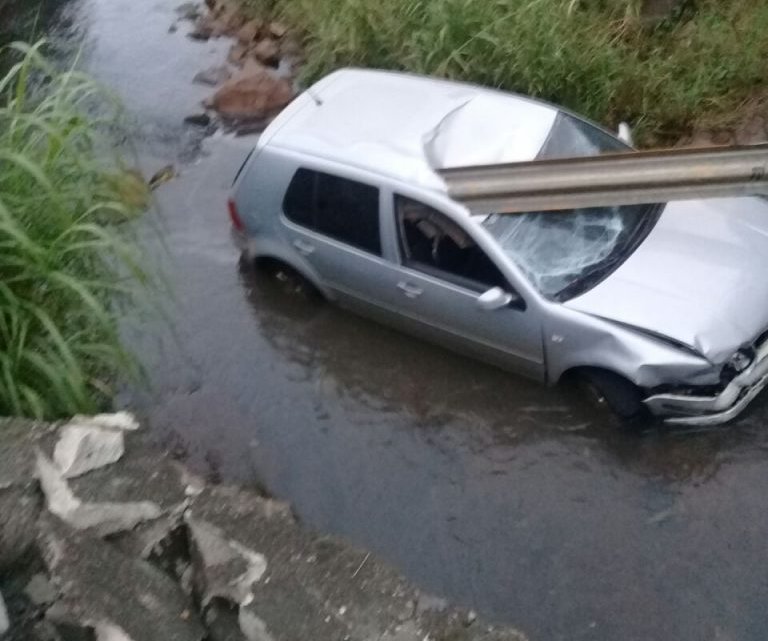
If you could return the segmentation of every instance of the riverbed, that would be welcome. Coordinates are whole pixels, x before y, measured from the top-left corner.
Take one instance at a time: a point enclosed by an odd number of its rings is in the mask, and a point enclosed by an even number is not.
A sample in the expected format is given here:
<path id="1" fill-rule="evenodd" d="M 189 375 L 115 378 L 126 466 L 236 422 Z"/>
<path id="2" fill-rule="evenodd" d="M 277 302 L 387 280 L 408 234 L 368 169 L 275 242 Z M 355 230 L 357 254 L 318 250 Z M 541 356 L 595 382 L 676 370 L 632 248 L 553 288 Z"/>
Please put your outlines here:
<path id="1" fill-rule="evenodd" d="M 763 488 L 768 485 L 768 398 L 760 398 L 745 417 L 725 428 L 703 431 L 670 431 L 651 425 L 640 434 L 629 432 L 567 391 L 549 390 L 325 306 L 288 296 L 242 264 L 230 241 L 225 205 L 228 186 L 255 139 L 218 134 L 208 138 L 182 118 L 198 111 L 209 90 L 191 82 L 194 74 L 226 58 L 227 41 L 195 42 L 186 37 L 187 23 L 177 23 L 176 0 L 69 0 L 48 27 L 51 36 L 80 53 L 83 66 L 123 97 L 132 134 L 125 144 L 147 175 L 172 163 L 180 176 L 160 188 L 143 232 L 151 254 L 167 275 L 172 295 L 164 302 L 169 322 L 153 316 L 125 330 L 146 366 L 151 387 L 126 390 L 120 401 L 137 409 L 147 420 L 157 441 L 213 478 L 253 483 L 288 501 L 305 524 L 370 548 L 426 589 L 525 631 L 534 640 L 763 641 L 768 621 L 767 503 Z"/>

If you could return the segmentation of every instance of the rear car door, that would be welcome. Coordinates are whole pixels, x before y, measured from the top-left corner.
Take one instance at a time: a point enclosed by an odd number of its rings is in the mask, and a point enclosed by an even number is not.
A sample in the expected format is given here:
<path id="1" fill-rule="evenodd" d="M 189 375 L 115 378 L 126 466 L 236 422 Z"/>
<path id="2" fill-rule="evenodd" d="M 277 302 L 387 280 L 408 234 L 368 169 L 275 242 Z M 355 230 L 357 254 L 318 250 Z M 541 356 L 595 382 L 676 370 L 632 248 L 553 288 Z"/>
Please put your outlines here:
<path id="1" fill-rule="evenodd" d="M 292 247 L 317 273 L 342 304 L 370 314 L 381 310 L 375 293 L 382 290 L 386 281 L 385 261 L 382 257 L 380 206 L 380 189 L 373 184 L 306 167 L 298 169 L 291 180 L 283 204 L 283 222 L 288 241 Z"/>
<path id="2" fill-rule="evenodd" d="M 400 260 L 400 264 L 394 267 L 387 291 L 389 302 L 420 325 L 420 330 L 435 340 L 538 380 L 545 380 L 545 371 L 540 320 L 537 308 L 529 307 L 497 265 L 479 245 L 469 230 L 434 208 L 410 198 L 396 195 L 394 205 Z M 488 290 L 496 286 L 513 295 L 514 300 L 507 305 L 491 311 L 483 310 L 478 300 Z"/>

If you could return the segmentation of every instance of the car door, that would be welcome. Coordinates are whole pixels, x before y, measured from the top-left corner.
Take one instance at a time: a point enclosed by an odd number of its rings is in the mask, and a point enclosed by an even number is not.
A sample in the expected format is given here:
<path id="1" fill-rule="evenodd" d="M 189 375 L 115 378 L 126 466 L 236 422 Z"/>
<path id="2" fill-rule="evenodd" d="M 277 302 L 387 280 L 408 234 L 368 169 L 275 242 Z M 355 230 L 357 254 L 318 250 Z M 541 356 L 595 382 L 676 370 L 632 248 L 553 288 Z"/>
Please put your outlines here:
<path id="1" fill-rule="evenodd" d="M 394 199 L 394 212 L 400 263 L 392 267 L 387 290 L 389 301 L 420 326 L 420 332 L 437 341 L 538 380 L 545 379 L 545 371 L 540 320 L 537 309 L 529 307 L 497 265 L 479 245 L 468 229 L 434 208 L 410 198 L 396 195 Z M 481 296 L 493 288 L 499 288 L 510 295 L 508 302 L 491 311 L 482 306 Z"/>
<path id="2" fill-rule="evenodd" d="M 386 261 L 382 257 L 380 202 L 380 189 L 373 184 L 303 166 L 296 171 L 287 190 L 283 205 L 283 223 L 287 240 L 295 252 L 310 265 L 343 305 L 373 316 L 381 316 L 381 302 L 377 300 L 375 293 L 383 290 L 387 281 Z"/>

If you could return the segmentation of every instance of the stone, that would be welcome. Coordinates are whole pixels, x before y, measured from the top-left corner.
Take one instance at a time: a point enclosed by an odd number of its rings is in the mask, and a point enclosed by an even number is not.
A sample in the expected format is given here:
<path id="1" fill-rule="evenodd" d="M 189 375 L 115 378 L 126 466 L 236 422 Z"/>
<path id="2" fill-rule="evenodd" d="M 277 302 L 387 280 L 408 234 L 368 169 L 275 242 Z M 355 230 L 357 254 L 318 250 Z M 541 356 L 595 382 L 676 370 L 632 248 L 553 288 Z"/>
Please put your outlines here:
<path id="1" fill-rule="evenodd" d="M 270 23 L 269 27 L 269 31 L 273 37 L 280 39 L 284 37 L 288 33 L 288 28 L 284 24 L 275 21 Z"/>
<path id="2" fill-rule="evenodd" d="M 161 508 L 153 502 L 145 501 L 115 503 L 111 502 L 95 503 L 83 502 L 76 497 L 56 466 L 39 450 L 37 456 L 37 472 L 48 510 L 63 521 L 77 530 L 92 529 L 102 536 L 113 534 L 123 531 L 130 530 L 140 523 L 159 518 L 162 514 Z"/>
<path id="3" fill-rule="evenodd" d="M 211 119 L 209 115 L 205 113 L 201 113 L 188 116 L 184 118 L 184 123 L 187 124 L 199 127 L 208 127 L 211 123 Z"/>
<path id="4" fill-rule="evenodd" d="M 59 468 L 64 478 L 74 478 L 88 472 L 117 462 L 124 454 L 124 439 L 122 430 L 74 423 L 63 427 L 53 453 L 53 460 Z"/>
<path id="5" fill-rule="evenodd" d="M 208 68 L 196 74 L 193 79 L 193 83 L 211 86 L 216 86 L 230 79 L 232 74 L 229 68 L 225 64 Z"/>
<path id="6" fill-rule="evenodd" d="M 280 50 L 278 43 L 274 40 L 270 38 L 265 38 L 255 45 L 250 52 L 258 61 L 270 66 L 274 66 L 279 62 Z"/>
<path id="7" fill-rule="evenodd" d="M 25 595 L 29 598 L 32 603 L 38 606 L 43 606 L 48 605 L 54 602 L 58 595 L 56 590 L 48 578 L 45 574 L 38 573 L 33 576 L 27 584 L 24 590 Z"/>
<path id="8" fill-rule="evenodd" d="M 185 2 L 177 7 L 175 11 L 182 19 L 192 20 L 196 20 L 200 15 L 200 8 L 197 3 L 193 2 Z"/>
<path id="9" fill-rule="evenodd" d="M 5 603 L 3 599 L 2 593 L 0 593 L 0 636 L 5 634 L 10 628 L 10 622 L 7 610 Z"/>
<path id="10" fill-rule="evenodd" d="M 234 44 L 230 49 L 227 57 L 227 61 L 232 64 L 238 66 L 242 64 L 248 52 L 247 48 L 241 44 Z"/>
<path id="11" fill-rule="evenodd" d="M 94 628 L 98 638 L 110 641 L 201 641 L 205 636 L 205 630 L 193 611 L 193 605 L 172 579 L 147 562 L 126 556 L 107 543 L 85 533 L 76 531 L 51 516 L 44 516 L 39 527 L 39 544 L 47 569 L 61 589 L 61 602 L 81 626 Z"/>
<path id="12" fill-rule="evenodd" d="M 212 98 L 211 104 L 222 116 L 234 119 L 265 118 L 275 115 L 293 99 L 294 93 L 292 86 L 285 80 L 276 77 L 265 68 L 259 68 L 255 69 L 251 67 L 235 75 L 220 88 Z"/>
<path id="13" fill-rule="evenodd" d="M 256 20 L 250 20 L 243 25 L 238 31 L 236 35 L 237 40 L 243 45 L 247 46 L 253 43 L 263 28 L 263 22 Z"/>
<path id="14" fill-rule="evenodd" d="M 204 521 L 194 519 L 189 512 L 185 517 L 189 533 L 196 580 L 201 598 L 202 607 L 206 607 L 214 598 L 221 598 L 238 606 L 253 599 L 252 586 L 266 573 L 267 563 L 265 557 L 228 538 L 220 529 Z"/>

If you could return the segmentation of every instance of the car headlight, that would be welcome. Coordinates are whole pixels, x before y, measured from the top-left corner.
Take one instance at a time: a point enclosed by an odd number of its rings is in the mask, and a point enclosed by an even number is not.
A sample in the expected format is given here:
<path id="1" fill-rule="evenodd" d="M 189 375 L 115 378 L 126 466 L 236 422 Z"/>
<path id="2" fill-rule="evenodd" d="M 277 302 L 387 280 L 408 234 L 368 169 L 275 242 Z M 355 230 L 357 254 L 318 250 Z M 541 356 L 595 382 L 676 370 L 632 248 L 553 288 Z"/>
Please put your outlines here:
<path id="1" fill-rule="evenodd" d="M 740 373 L 747 369 L 753 361 L 754 355 L 753 350 L 741 349 L 734 354 L 728 362 L 728 366 L 733 369 L 736 373 Z"/>

